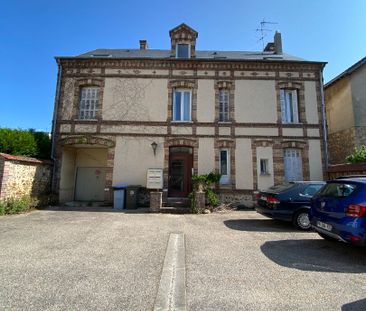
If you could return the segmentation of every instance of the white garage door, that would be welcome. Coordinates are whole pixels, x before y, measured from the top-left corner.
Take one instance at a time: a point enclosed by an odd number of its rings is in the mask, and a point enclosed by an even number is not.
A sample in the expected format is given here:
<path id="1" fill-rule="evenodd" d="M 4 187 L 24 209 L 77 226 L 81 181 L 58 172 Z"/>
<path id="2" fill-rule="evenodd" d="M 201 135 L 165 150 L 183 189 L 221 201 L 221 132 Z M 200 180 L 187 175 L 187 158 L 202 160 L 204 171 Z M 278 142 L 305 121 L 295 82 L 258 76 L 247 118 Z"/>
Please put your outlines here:
<path id="1" fill-rule="evenodd" d="M 104 201 L 104 193 L 106 172 L 106 168 L 102 168 L 94 167 L 95 168 L 87 167 L 78 167 L 77 170 L 76 182 L 75 201 Z"/>

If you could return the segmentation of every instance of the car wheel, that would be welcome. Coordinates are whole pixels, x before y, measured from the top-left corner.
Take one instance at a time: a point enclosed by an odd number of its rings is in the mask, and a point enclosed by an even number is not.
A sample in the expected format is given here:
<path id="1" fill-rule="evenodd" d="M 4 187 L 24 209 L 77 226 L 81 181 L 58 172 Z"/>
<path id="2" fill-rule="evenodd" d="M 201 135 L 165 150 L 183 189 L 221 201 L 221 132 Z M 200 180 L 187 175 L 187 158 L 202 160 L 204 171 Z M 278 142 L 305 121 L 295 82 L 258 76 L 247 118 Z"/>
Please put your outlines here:
<path id="1" fill-rule="evenodd" d="M 318 232 L 317 232 L 319 235 L 320 236 L 324 239 L 328 241 L 334 241 L 332 242 L 337 241 L 338 241 L 338 240 L 325 234 Z"/>
<path id="2" fill-rule="evenodd" d="M 309 219 L 309 215 L 308 211 L 303 210 L 295 214 L 294 221 L 294 223 L 299 229 L 304 230 L 308 230 L 311 228 L 311 224 Z"/>

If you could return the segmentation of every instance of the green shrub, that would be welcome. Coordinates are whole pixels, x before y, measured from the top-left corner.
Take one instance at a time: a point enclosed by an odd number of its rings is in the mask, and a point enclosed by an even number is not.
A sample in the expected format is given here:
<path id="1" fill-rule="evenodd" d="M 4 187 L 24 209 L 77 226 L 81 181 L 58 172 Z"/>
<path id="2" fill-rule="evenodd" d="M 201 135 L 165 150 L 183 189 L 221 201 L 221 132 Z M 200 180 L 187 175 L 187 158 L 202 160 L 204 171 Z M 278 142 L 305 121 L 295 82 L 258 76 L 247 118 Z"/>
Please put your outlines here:
<path id="1" fill-rule="evenodd" d="M 346 157 L 346 161 L 349 163 L 357 163 L 366 162 L 366 146 L 362 145 L 363 146 L 356 147 L 352 153 Z"/>
<path id="2" fill-rule="evenodd" d="M 38 204 L 37 203 L 34 199 L 25 196 L 25 197 L 19 199 L 15 198 L 9 198 L 2 201 L 0 201 L 0 215 L 11 214 L 16 214 L 21 213 L 27 211 Z"/>
<path id="3" fill-rule="evenodd" d="M 210 172 L 212 173 L 201 175 L 196 175 L 192 176 L 193 190 L 189 195 L 191 210 L 192 213 L 203 213 L 203 211 L 198 209 L 195 198 L 195 193 L 201 191 L 205 192 L 206 199 L 209 206 L 214 207 L 219 205 L 219 201 L 218 197 L 213 188 L 212 188 L 214 184 L 218 183 L 221 177 L 220 173 Z"/>

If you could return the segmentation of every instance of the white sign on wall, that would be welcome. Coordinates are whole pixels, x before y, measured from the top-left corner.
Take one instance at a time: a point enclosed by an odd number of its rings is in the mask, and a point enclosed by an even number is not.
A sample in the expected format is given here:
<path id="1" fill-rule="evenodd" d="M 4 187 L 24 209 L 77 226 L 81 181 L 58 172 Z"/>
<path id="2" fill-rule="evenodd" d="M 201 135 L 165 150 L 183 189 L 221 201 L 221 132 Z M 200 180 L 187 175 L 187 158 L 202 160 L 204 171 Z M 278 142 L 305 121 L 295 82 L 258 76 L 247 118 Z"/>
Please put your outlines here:
<path id="1" fill-rule="evenodd" d="M 163 169 L 148 169 L 147 172 L 147 189 L 162 189 L 163 187 Z"/>

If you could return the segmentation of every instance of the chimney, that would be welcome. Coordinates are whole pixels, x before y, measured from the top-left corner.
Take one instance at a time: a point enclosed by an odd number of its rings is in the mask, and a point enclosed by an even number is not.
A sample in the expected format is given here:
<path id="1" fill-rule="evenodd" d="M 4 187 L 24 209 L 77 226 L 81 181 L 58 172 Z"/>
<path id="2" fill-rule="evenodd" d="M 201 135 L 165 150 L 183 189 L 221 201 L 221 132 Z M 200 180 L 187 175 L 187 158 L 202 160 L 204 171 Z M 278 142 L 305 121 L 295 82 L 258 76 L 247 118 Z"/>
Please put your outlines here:
<path id="1" fill-rule="evenodd" d="M 148 47 L 147 40 L 141 40 L 139 41 L 140 45 L 140 50 L 144 50 L 148 49 Z"/>
<path id="2" fill-rule="evenodd" d="M 275 54 L 282 54 L 282 44 L 281 33 L 277 31 L 276 32 L 274 36 L 274 48 Z"/>

